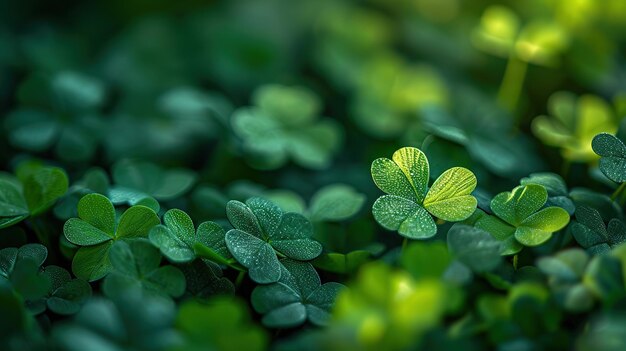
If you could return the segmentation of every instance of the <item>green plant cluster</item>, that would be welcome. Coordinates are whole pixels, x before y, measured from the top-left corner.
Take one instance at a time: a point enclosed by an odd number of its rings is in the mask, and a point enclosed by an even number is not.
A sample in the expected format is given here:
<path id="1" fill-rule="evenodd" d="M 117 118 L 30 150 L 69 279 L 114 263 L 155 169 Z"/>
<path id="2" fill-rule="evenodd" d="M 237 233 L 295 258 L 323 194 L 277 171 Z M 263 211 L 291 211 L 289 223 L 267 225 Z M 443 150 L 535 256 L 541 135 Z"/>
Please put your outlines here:
<path id="1" fill-rule="evenodd" d="M 475 350 L 541 350 L 626 351 L 626 2 L 622 0 L 476 0 L 362 0 L 104 1 L 82 2 L 62 0 L 52 4 L 38 1 L 0 2 L 0 350 L 108 351 Z"/>

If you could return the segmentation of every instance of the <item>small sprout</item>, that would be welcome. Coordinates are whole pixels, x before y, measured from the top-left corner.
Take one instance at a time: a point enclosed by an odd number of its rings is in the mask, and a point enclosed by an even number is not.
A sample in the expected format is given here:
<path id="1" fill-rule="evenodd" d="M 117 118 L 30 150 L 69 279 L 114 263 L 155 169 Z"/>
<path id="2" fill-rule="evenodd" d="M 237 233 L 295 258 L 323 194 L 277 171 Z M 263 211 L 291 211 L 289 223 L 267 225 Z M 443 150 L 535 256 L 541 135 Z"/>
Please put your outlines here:
<path id="1" fill-rule="evenodd" d="M 242 265 L 247 268 L 251 279 L 258 283 L 264 284 L 277 282 L 281 275 L 281 267 L 277 255 L 303 261 L 312 260 L 321 254 L 322 247 L 319 243 L 311 238 L 313 231 L 311 223 L 302 215 L 295 213 L 285 213 L 275 204 L 262 198 L 250 198 L 245 204 L 234 200 L 230 201 L 227 206 L 227 212 L 228 218 L 235 229 L 228 231 L 225 238 L 226 244 L 233 257 Z"/>
<path id="2" fill-rule="evenodd" d="M 118 241 L 113 244 L 109 253 L 109 258 L 112 268 L 111 272 L 104 279 L 102 290 L 106 296 L 112 297 L 124 294 L 130 289 L 140 289 L 144 296 L 151 295 L 179 297 L 185 292 L 185 278 L 183 274 L 178 268 L 168 265 L 160 267 L 161 256 L 158 250 L 145 239 L 136 239 L 127 241 Z"/>
<path id="3" fill-rule="evenodd" d="M 385 158 L 379 158 L 372 163 L 371 172 L 375 183 L 381 190 L 389 195 L 381 196 L 373 205 L 372 212 L 376 221 L 388 230 L 397 230 L 399 234 L 412 239 L 425 239 L 433 236 L 438 232 L 431 214 L 445 221 L 463 221 L 473 214 L 477 205 L 477 199 L 471 195 L 476 186 L 476 178 L 472 172 L 462 167 L 451 168 L 443 173 L 428 191 L 429 173 L 429 166 L 427 158 L 418 148 L 406 147 L 396 151 L 393 155 L 393 160 Z"/>
<path id="4" fill-rule="evenodd" d="M 307 321 L 319 326 L 326 326 L 330 318 L 330 312 L 337 295 L 344 286 L 333 282 L 326 283 L 322 285 L 319 276 L 311 264 L 289 260 L 282 260 L 282 271 L 280 280 L 273 284 L 257 286 L 252 293 L 251 299 L 252 305 L 257 312 L 263 314 L 263 324 L 272 328 L 287 328 L 299 326 Z"/>
<path id="5" fill-rule="evenodd" d="M 77 277 L 90 281 L 101 279 L 113 270 L 109 255 L 112 245 L 116 241 L 143 237 L 147 237 L 151 228 L 160 223 L 159 219 L 155 212 L 149 208 L 140 205 L 131 207 L 125 211 L 117 222 L 113 203 L 103 195 L 93 193 L 85 196 L 78 203 L 78 218 L 72 218 L 66 221 L 63 229 L 65 238 L 73 244 L 80 246 L 73 259 L 72 270 Z"/>
<path id="6" fill-rule="evenodd" d="M 504 192 L 497 195 L 491 200 L 491 209 L 495 216 L 486 215 L 476 221 L 475 226 L 489 232 L 497 239 L 503 242 L 504 250 L 502 254 L 506 255 L 518 253 L 523 246 L 539 246 L 550 238 L 553 233 L 563 229 L 569 222 L 570 216 L 564 209 L 555 206 L 543 208 L 547 201 L 548 195 L 547 190 L 542 186 L 535 183 L 516 187 L 512 192 Z"/>

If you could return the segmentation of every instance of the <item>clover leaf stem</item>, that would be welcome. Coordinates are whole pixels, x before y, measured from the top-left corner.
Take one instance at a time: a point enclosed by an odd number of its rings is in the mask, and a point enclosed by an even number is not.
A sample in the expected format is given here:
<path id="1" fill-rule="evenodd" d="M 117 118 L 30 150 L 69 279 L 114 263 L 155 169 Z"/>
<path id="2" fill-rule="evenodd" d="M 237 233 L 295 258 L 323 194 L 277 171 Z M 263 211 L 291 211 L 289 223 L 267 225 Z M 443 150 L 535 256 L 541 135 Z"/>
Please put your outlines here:
<path id="1" fill-rule="evenodd" d="M 509 57 L 503 78 L 498 93 L 498 100 L 501 105 L 512 112 L 516 109 L 519 98 L 524 82 L 527 69 L 527 63 L 519 59 L 513 53 Z M 516 125 L 518 127 L 521 121 L 517 118 Z"/>
<path id="2" fill-rule="evenodd" d="M 239 289 L 242 283 L 244 278 L 245 278 L 245 271 L 240 271 L 238 275 L 237 276 L 235 283 L 236 288 Z"/>
<path id="3" fill-rule="evenodd" d="M 624 183 L 623 183 L 615 190 L 611 196 L 611 200 L 615 201 L 623 192 L 626 187 L 626 182 Z"/>

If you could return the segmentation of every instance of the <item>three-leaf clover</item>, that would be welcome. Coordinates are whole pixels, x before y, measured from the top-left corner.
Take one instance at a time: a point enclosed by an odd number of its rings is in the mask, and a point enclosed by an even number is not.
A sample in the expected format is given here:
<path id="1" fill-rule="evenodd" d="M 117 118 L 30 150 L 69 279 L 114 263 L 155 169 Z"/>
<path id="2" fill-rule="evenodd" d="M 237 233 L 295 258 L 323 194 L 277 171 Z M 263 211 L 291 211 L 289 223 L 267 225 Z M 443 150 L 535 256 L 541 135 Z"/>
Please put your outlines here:
<path id="1" fill-rule="evenodd" d="M 424 153 L 415 147 L 404 147 L 394 153 L 392 159 L 382 158 L 377 159 L 372 163 L 371 172 L 375 184 L 384 192 L 388 194 L 377 199 L 372 208 L 372 212 L 376 221 L 388 230 L 397 230 L 399 234 L 412 239 L 424 239 L 434 236 L 437 231 L 435 222 L 431 215 L 446 221 L 461 221 L 467 219 L 475 211 L 477 204 L 476 198 L 471 195 L 476 186 L 476 178 L 472 172 L 462 167 L 456 167 L 446 170 L 433 184 L 429 190 L 428 185 L 430 175 L 428 161 Z"/>
<path id="2" fill-rule="evenodd" d="M 321 106 L 319 99 L 311 92 L 305 88 L 274 85 L 266 85 L 259 88 L 253 95 L 254 106 L 236 110 L 232 116 L 232 124 L 234 132 L 243 140 L 244 151 L 251 157 L 250 161 L 257 167 L 268 169 L 275 169 L 285 164 L 287 160 L 291 159 L 300 166 L 313 169 L 322 169 L 329 166 L 333 155 L 338 149 L 341 139 L 340 130 L 333 120 L 329 119 L 318 120 L 318 116 Z"/>
<path id="3" fill-rule="evenodd" d="M 5 248 L 0 251 L 0 282 L 6 282 L 25 299 L 33 301 L 44 297 L 50 288 L 50 279 L 41 271 L 40 267 L 46 259 L 48 254 L 46 247 L 40 244 L 27 244 L 19 248 Z"/>
<path id="4" fill-rule="evenodd" d="M 111 247 L 115 241 L 143 237 L 147 237 L 151 228 L 161 222 L 155 212 L 149 208 L 139 205 L 130 207 L 121 215 L 117 224 L 114 206 L 109 199 L 102 195 L 94 193 L 84 196 L 78 203 L 78 218 L 70 218 L 64 225 L 64 236 L 70 242 L 81 247 L 74 256 L 72 264 L 72 270 L 77 277 L 90 281 L 95 281 L 105 276 L 113 269 L 109 256 Z"/>
<path id="5" fill-rule="evenodd" d="M 160 267 L 161 255 L 158 250 L 148 241 L 144 239 L 136 239 L 125 241 L 117 241 L 111 247 L 109 255 L 112 271 L 105 277 L 102 287 L 104 294 L 110 297 L 123 294 L 129 289 L 138 289 L 144 292 L 144 295 L 155 295 L 177 297 L 181 296 L 185 291 L 185 278 L 183 274 L 178 268 L 168 265 Z"/>
<path id="6" fill-rule="evenodd" d="M 226 232 L 219 224 L 212 222 L 202 222 L 195 231 L 192 219 L 184 211 L 177 209 L 171 209 L 164 214 L 163 219 L 164 224 L 155 226 L 150 230 L 149 237 L 151 242 L 160 249 L 163 254 L 171 261 L 179 263 L 192 261 L 198 257 L 209 259 L 221 264 L 232 265 L 231 256 L 224 240 Z"/>
<path id="7" fill-rule="evenodd" d="M 576 218 L 571 227 L 572 234 L 578 243 L 592 254 L 608 252 L 613 247 L 626 241 L 626 225 L 620 220 L 616 218 L 611 219 L 606 226 L 600 214 L 596 209 L 584 206 L 580 206 L 576 210 L 575 214 Z"/>
<path id="8" fill-rule="evenodd" d="M 72 278 L 70 274 L 66 269 L 55 265 L 45 266 L 42 274 L 48 278 L 50 282 L 50 288 L 46 295 L 38 300 L 32 301 L 28 301 L 28 306 L 30 311 L 35 314 L 43 312 L 47 309 L 55 313 L 62 315 L 70 315 L 78 312 L 82 306 L 92 295 L 92 290 L 90 284 L 84 280 L 77 278 Z"/>
<path id="9" fill-rule="evenodd" d="M 38 167 L 38 168 L 21 172 L 19 180 L 12 177 L 6 177 L 0 178 L 0 228 L 6 227 L 16 224 L 30 216 L 36 216 L 45 211 L 54 204 L 56 200 L 65 194 L 68 188 L 68 179 L 66 173 L 62 169 L 54 167 Z"/>
<path id="10" fill-rule="evenodd" d="M 592 144 L 593 151 L 600 156 L 599 168 L 606 177 L 617 183 L 622 183 L 626 181 L 626 146 L 623 141 L 613 135 L 606 133 L 601 133 L 594 137 L 591 146 Z"/>
<path id="11" fill-rule="evenodd" d="M 543 142 L 547 145 L 559 147 L 564 158 L 571 161 L 580 161 L 587 162 L 597 158 L 592 149 L 592 141 L 597 134 L 603 132 L 615 132 L 617 128 L 617 123 L 614 118 L 611 107 L 601 98 L 590 95 L 584 95 L 578 98 L 570 92 L 556 92 L 548 99 L 548 108 L 549 116 L 543 115 L 537 117 L 533 120 L 532 127 L 533 133 Z"/>
<path id="12" fill-rule="evenodd" d="M 299 326 L 307 320 L 316 325 L 325 326 L 330 318 L 330 311 L 339 292 L 343 288 L 342 284 L 331 282 L 322 285 L 318 274 L 310 263 L 287 260 L 283 260 L 281 277 L 279 281 L 273 284 L 257 286 L 253 291 L 251 297 L 252 306 L 259 313 L 263 314 L 263 325 L 274 328 L 283 328 Z"/>
<path id="13" fill-rule="evenodd" d="M 548 193 L 543 186 L 535 184 L 530 184 L 516 187 L 512 192 L 503 192 L 495 196 L 492 200 L 490 206 L 495 216 L 486 215 L 476 221 L 475 226 L 491 233 L 496 239 L 503 241 L 504 255 L 517 253 L 522 249 L 522 245 L 527 246 L 537 246 L 545 242 L 551 237 L 553 232 L 559 231 L 569 223 L 570 216 L 564 209 L 554 206 L 543 208 L 548 198 Z"/>
<path id="14" fill-rule="evenodd" d="M 226 244 L 233 257 L 242 265 L 247 268 L 250 278 L 258 283 L 265 284 L 278 281 L 281 276 L 281 266 L 277 255 L 303 261 L 311 260 L 319 256 L 322 250 L 321 244 L 311 238 L 313 231 L 312 225 L 307 218 L 300 214 L 294 213 L 285 213 L 275 204 L 262 198 L 255 197 L 247 200 L 245 204 L 232 199 L 227 205 L 227 217 L 235 229 L 227 231 L 225 239 Z"/>

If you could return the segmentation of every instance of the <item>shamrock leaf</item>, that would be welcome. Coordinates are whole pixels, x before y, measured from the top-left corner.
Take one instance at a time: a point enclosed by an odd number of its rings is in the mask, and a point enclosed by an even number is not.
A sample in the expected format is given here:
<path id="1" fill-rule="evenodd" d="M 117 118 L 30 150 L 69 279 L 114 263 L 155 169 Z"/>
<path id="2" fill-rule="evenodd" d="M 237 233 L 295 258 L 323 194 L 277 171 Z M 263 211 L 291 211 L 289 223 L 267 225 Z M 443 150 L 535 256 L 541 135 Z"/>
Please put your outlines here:
<path id="1" fill-rule="evenodd" d="M 557 174 L 551 173 L 533 173 L 528 177 L 521 179 L 520 183 L 521 185 L 536 184 L 543 186 L 548 191 L 548 199 L 545 205 L 552 206 L 557 206 L 566 210 L 568 214 L 573 215 L 576 208 L 575 204 L 571 198 L 566 185 L 562 177 Z"/>
<path id="2" fill-rule="evenodd" d="M 68 179 L 66 173 L 62 169 L 54 167 L 36 167 L 28 170 L 20 166 L 18 169 L 20 180 L 10 178 L 0 179 L 0 228 L 6 227 L 16 224 L 30 216 L 36 216 L 44 212 L 56 202 L 56 200 L 66 193 L 68 186 Z"/>
<path id="3" fill-rule="evenodd" d="M 321 107 L 318 98 L 311 92 L 303 88 L 274 85 L 267 85 L 259 88 L 254 94 L 253 99 L 255 106 L 236 110 L 232 116 L 232 124 L 234 132 L 242 139 L 244 152 L 250 156 L 250 160 L 257 167 L 267 169 L 274 169 L 280 167 L 289 159 L 301 166 L 313 169 L 324 169 L 330 165 L 332 155 L 336 152 L 341 140 L 340 130 L 333 120 L 328 119 L 318 120 L 317 115 Z"/>
<path id="4" fill-rule="evenodd" d="M 72 162 L 90 160 L 94 154 L 101 136 L 102 124 L 98 111 L 104 101 L 105 95 L 104 88 L 100 82 L 94 79 L 75 72 L 66 71 L 55 74 L 51 79 L 46 79 L 33 75 L 21 84 L 19 96 L 22 104 L 19 108 L 11 112 L 4 122 L 9 134 L 9 140 L 12 145 L 28 151 L 41 152 L 48 150 L 53 147 L 57 156 L 63 160 Z"/>
<path id="5" fill-rule="evenodd" d="M 355 191 L 352 187 L 342 184 L 333 184 L 324 187 L 317 191 L 311 199 L 310 205 L 308 210 L 310 219 L 315 222 L 320 221 L 339 221 L 344 220 L 353 216 L 360 210 L 366 199 L 364 195 Z"/>
<path id="6" fill-rule="evenodd" d="M 183 211 L 177 209 L 173 209 L 166 212 L 163 218 L 164 225 L 158 225 L 152 228 L 149 235 L 150 241 L 159 248 L 164 255 L 173 262 L 188 262 L 193 260 L 197 257 L 201 257 L 209 259 L 221 264 L 233 264 L 228 260 L 232 257 L 226 246 L 224 239 L 225 235 L 225 230 L 219 225 L 213 222 L 205 222 L 199 225 L 197 230 L 194 230 L 194 225 L 190 217 Z"/>
<path id="7" fill-rule="evenodd" d="M 105 295 L 111 297 L 123 294 L 129 289 L 138 289 L 144 292 L 143 296 L 152 295 L 179 297 L 185 292 L 185 278 L 182 272 L 176 267 L 167 265 L 160 268 L 161 255 L 158 250 L 145 239 L 136 239 L 127 241 L 118 241 L 112 245 L 109 255 L 112 270 L 105 278 L 102 288 Z"/>
<path id="8" fill-rule="evenodd" d="M 137 191 L 145 195 L 142 197 L 153 197 L 157 200 L 167 201 L 180 196 L 189 191 L 196 181 L 196 175 L 191 171 L 184 169 L 163 169 L 155 164 L 151 163 L 125 159 L 114 164 L 112 171 L 115 187 L 111 189 L 112 197 L 121 199 L 113 202 L 122 201 L 125 192 Z"/>
<path id="9" fill-rule="evenodd" d="M 207 299 L 216 295 L 233 295 L 235 292 L 235 287 L 231 281 L 223 276 L 222 269 L 216 264 L 208 260 L 196 260 L 179 266 L 185 277 L 186 283 L 186 292 L 185 296 L 192 296 L 201 299 Z"/>
<path id="10" fill-rule="evenodd" d="M 566 160 L 588 162 L 597 158 L 592 149 L 592 141 L 599 132 L 607 132 L 614 133 L 618 128 L 611 107 L 600 98 L 590 95 L 584 95 L 578 98 L 569 92 L 555 92 L 548 101 L 548 109 L 550 116 L 538 116 L 533 120 L 532 129 L 534 134 L 547 145 L 559 147 L 562 155 Z"/>
<path id="11" fill-rule="evenodd" d="M 40 271 L 41 266 L 46 259 L 48 254 L 46 247 L 39 244 L 27 244 L 19 248 L 5 248 L 0 251 L 0 282 L 5 282 L 23 297 L 28 300 L 36 300 L 44 296 L 48 291 L 50 287 L 50 281 L 48 277 Z"/>
<path id="12" fill-rule="evenodd" d="M 250 198 L 245 204 L 234 200 L 230 201 L 227 206 L 227 215 L 234 228 L 226 233 L 225 241 L 228 248 L 235 259 L 242 265 L 247 268 L 251 279 L 258 283 L 273 283 L 280 279 L 281 267 L 276 254 L 297 260 L 311 260 L 317 257 L 322 252 L 322 247 L 318 242 L 311 239 L 313 232 L 312 224 L 303 216 L 295 213 L 285 213 L 275 204 L 262 198 Z"/>
<path id="13" fill-rule="evenodd" d="M 589 310 L 592 306 L 594 301 L 594 297 L 591 290 L 582 282 L 589 260 L 589 256 L 583 250 L 574 248 L 557 253 L 554 256 L 542 257 L 537 261 L 537 267 L 549 277 L 548 283 L 555 296 L 557 301 L 568 310 L 576 312 Z"/>
<path id="14" fill-rule="evenodd" d="M 237 351 L 241 350 L 260 351 L 267 349 L 269 339 L 264 330 L 251 322 L 244 303 L 237 299 L 219 297 L 208 301 L 208 303 L 201 303 L 193 301 L 184 302 L 180 307 L 176 321 L 177 328 L 185 337 L 185 344 L 174 350 L 202 350 L 207 348 L 226 351 Z"/>
<path id="15" fill-rule="evenodd" d="M 263 314 L 263 324 L 272 328 L 279 328 L 296 327 L 307 321 L 320 326 L 326 325 L 330 317 L 330 311 L 337 295 L 344 286 L 338 283 L 329 283 L 321 284 L 319 276 L 311 264 L 307 263 L 288 260 L 282 260 L 282 275 L 278 282 L 268 285 L 257 286 L 252 293 L 251 300 L 253 308 L 259 313 Z"/>
<path id="16" fill-rule="evenodd" d="M 536 246 L 542 244 L 550 238 L 553 232 L 559 231 L 569 223 L 570 215 L 563 209 L 555 206 L 543 208 L 548 198 L 547 190 L 542 186 L 535 183 L 516 187 L 512 192 L 504 192 L 497 195 L 492 199 L 490 208 L 496 216 L 484 216 L 476 221 L 475 226 L 489 232 L 497 239 L 504 242 L 504 254 L 512 254 L 518 252 L 522 248 L 520 244 L 527 246 Z"/>
<path id="17" fill-rule="evenodd" d="M 69 315 L 77 313 L 83 305 L 92 294 L 91 286 L 85 281 L 81 279 L 73 279 L 68 271 L 61 267 L 53 265 L 45 267 L 43 273 L 49 280 L 51 284 L 50 289 L 42 299 L 34 301 L 29 304 L 29 308 L 33 314 L 44 312 L 46 308 L 55 313 L 62 315 Z"/>
<path id="18" fill-rule="evenodd" d="M 593 151 L 601 157 L 600 159 L 599 168 L 606 177 L 617 183 L 622 183 L 626 181 L 626 145 L 619 139 L 611 134 L 601 133 L 594 137 L 591 146 L 592 144 Z"/>
<path id="19" fill-rule="evenodd" d="M 606 227 L 599 212 L 595 209 L 584 206 L 580 206 L 575 210 L 576 220 L 572 224 L 572 233 L 576 241 L 591 254 L 602 253 L 608 252 L 611 248 L 620 244 L 626 241 L 626 225 L 620 220 L 616 218 L 611 219 Z"/>
<path id="20" fill-rule="evenodd" d="M 436 226 L 431 214 L 447 221 L 460 221 L 469 217 L 477 207 L 477 200 L 469 194 L 476 188 L 476 179 L 472 172 L 464 168 L 458 167 L 452 168 L 444 172 L 434 183 L 428 191 L 429 171 L 429 166 L 427 158 L 418 148 L 406 147 L 396 151 L 393 155 L 392 160 L 385 158 L 376 159 L 372 164 L 371 171 L 373 179 L 378 188 L 390 195 L 385 195 L 377 199 L 372 208 L 372 212 L 376 221 L 388 230 L 397 230 L 399 234 L 412 239 L 422 239 L 431 237 L 436 234 Z"/>
<path id="21" fill-rule="evenodd" d="M 124 240 L 140 237 L 147 237 L 151 228 L 160 223 L 158 216 L 149 208 L 140 205 L 131 207 L 122 214 L 117 225 L 113 204 L 104 196 L 96 193 L 85 195 L 78 203 L 78 218 L 72 218 L 66 221 L 63 229 L 65 238 L 73 244 L 80 246 L 73 259 L 72 270 L 77 277 L 90 281 L 94 281 L 100 279 L 109 273 L 113 268 L 111 264 L 109 255 L 111 247 L 115 241 Z"/>
<path id="22" fill-rule="evenodd" d="M 470 226 L 462 224 L 455 224 L 448 232 L 447 237 L 447 241 L 450 252 L 455 257 L 461 262 L 469 267 L 473 272 L 484 272 L 489 271 L 497 267 L 501 261 L 501 243 L 486 231 Z"/>
<path id="23" fill-rule="evenodd" d="M 92 193 L 99 193 L 105 195 L 108 193 L 109 185 L 109 179 L 107 174 L 102 168 L 94 167 L 86 171 L 82 178 L 71 185 L 66 194 L 56 204 L 54 208 L 54 213 L 57 218 L 65 220 L 78 215 L 76 211 L 78 203 L 83 196 Z"/>

